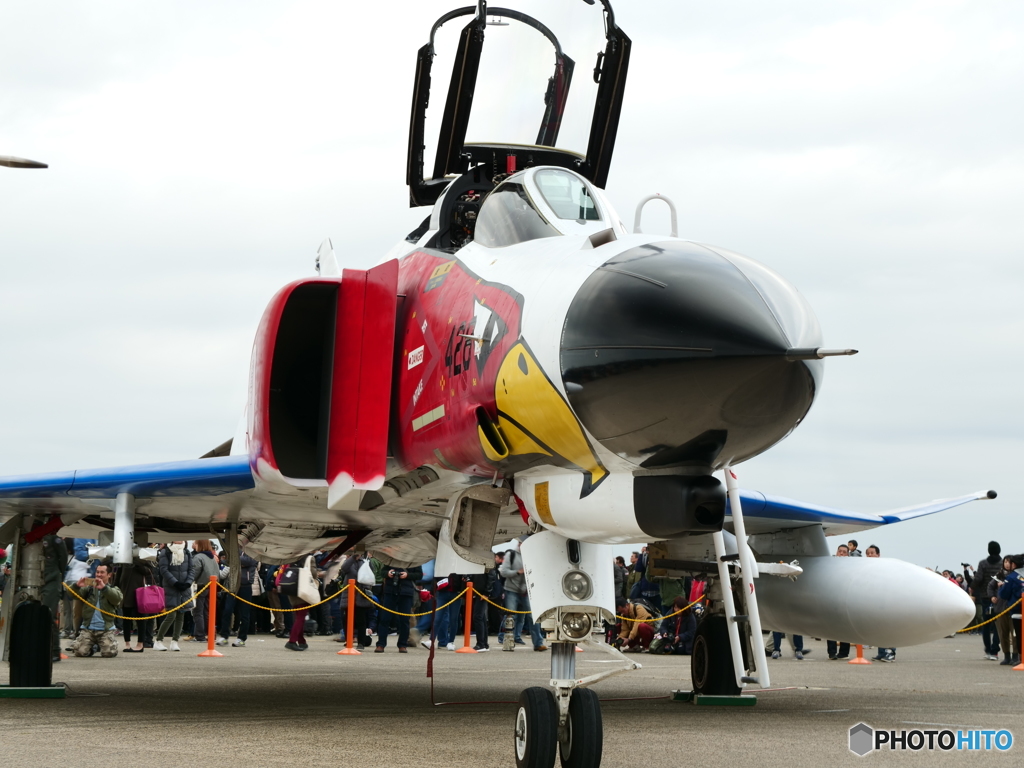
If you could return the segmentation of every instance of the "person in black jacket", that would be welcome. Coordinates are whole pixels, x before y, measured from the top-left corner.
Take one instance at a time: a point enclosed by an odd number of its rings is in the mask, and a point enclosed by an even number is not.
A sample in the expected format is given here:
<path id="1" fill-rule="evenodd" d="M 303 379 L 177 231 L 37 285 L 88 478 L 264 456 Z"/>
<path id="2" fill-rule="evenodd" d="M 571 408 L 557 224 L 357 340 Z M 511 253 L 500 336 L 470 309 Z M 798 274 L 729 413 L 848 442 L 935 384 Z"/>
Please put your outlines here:
<path id="1" fill-rule="evenodd" d="M 192 552 L 188 550 L 184 541 L 176 541 L 160 549 L 157 556 L 157 566 L 159 585 L 164 589 L 165 599 L 165 609 L 179 608 L 173 613 L 167 614 L 159 624 L 153 648 L 158 651 L 180 651 L 178 644 L 182 632 L 184 619 L 188 609 L 179 607 L 191 602 L 192 594 Z M 169 647 L 162 644 L 168 630 L 172 630 L 172 640 Z"/>
<path id="2" fill-rule="evenodd" d="M 475 650 L 479 652 L 486 652 L 490 650 L 489 641 L 489 611 L 490 605 L 479 595 L 491 596 L 495 589 L 495 585 L 499 578 L 497 574 L 497 561 L 495 567 L 482 574 L 474 575 L 468 578 L 473 584 L 474 592 L 473 601 L 473 630 L 476 636 Z M 500 600 L 500 586 L 498 598 Z"/>
<path id="3" fill-rule="evenodd" d="M 152 645 L 152 619 L 139 619 L 142 615 L 138 608 L 136 590 L 154 583 L 154 574 L 151 566 L 136 556 L 132 563 L 118 566 L 112 584 L 122 591 L 123 598 L 121 605 L 124 617 L 123 624 L 123 639 L 125 644 L 124 653 L 142 653 L 146 644 Z M 131 638 L 134 628 L 137 635 L 136 649 L 131 647 Z"/>
<path id="4" fill-rule="evenodd" d="M 240 567 L 241 573 L 237 595 L 243 599 L 238 601 L 234 595 L 226 592 L 219 618 L 220 623 L 218 645 L 227 645 L 234 616 L 237 611 L 238 617 L 238 628 L 237 639 L 232 643 L 232 647 L 245 647 L 250 625 L 250 604 L 241 600 L 252 602 L 253 596 L 253 585 L 259 562 L 242 551 L 240 557 Z"/>
<path id="5" fill-rule="evenodd" d="M 500 567 L 504 559 L 504 552 L 494 554 L 495 567 L 487 573 L 488 577 L 486 584 L 486 593 L 492 602 L 502 606 L 504 602 L 504 580 L 500 574 Z M 504 613 L 501 608 L 491 604 L 487 604 L 488 629 L 490 634 L 496 634 L 500 629 Z"/>
<path id="6" fill-rule="evenodd" d="M 664 619 L 659 628 L 659 635 L 663 638 L 663 642 L 660 646 L 660 653 L 691 655 L 697 624 L 691 608 L 687 608 L 688 603 L 686 597 L 680 596 L 675 598 L 671 611 L 674 613 L 682 610 L 682 613 Z"/>
<path id="7" fill-rule="evenodd" d="M 359 569 L 365 561 L 363 553 L 353 553 L 344 561 L 339 572 L 338 585 L 346 588 L 340 596 L 340 602 L 343 619 L 342 630 L 339 634 L 338 642 L 345 642 L 344 633 L 347 627 L 347 615 L 349 603 L 347 586 L 350 580 L 356 580 L 356 586 L 364 592 L 369 588 L 364 585 L 359 585 L 357 580 Z M 369 610 L 372 606 L 371 602 L 356 590 L 355 595 L 354 613 L 353 646 L 357 644 L 362 648 L 368 647 L 371 641 L 370 637 L 367 632 Z"/>
<path id="8" fill-rule="evenodd" d="M 625 584 L 629 573 L 625 565 L 624 557 L 618 556 L 613 559 L 613 580 L 616 599 L 621 596 L 625 596 Z"/>
<path id="9" fill-rule="evenodd" d="M 400 653 L 407 653 L 409 637 L 409 617 L 396 614 L 384 609 L 390 609 L 401 614 L 410 614 L 417 589 L 416 582 L 423 578 L 422 567 L 403 568 L 396 566 L 385 566 L 383 574 L 384 578 L 381 588 L 382 598 L 382 606 L 377 628 L 378 636 L 375 653 L 383 653 L 386 647 L 388 637 L 393 625 L 397 626 L 398 637 L 397 644 Z"/>
<path id="10" fill-rule="evenodd" d="M 981 610 L 982 621 L 986 621 L 995 615 L 994 607 L 988 595 L 988 584 L 999 571 L 1002 559 L 1000 556 L 1001 548 L 998 542 L 992 541 L 988 545 L 988 557 L 980 561 L 976 571 L 969 590 Z M 989 660 L 997 660 L 1000 649 L 998 633 L 993 621 L 981 627 L 982 636 L 985 650 L 985 658 Z"/>

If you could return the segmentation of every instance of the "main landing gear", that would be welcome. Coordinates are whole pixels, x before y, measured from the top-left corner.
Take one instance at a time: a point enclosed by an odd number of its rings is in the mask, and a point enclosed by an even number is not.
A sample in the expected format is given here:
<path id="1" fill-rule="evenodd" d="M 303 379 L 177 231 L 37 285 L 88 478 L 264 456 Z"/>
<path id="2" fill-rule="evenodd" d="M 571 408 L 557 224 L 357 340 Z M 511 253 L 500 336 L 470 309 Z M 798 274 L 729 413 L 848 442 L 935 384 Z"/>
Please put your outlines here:
<path id="1" fill-rule="evenodd" d="M 9 683 L 11 687 L 49 687 L 52 683 L 51 635 L 53 618 L 49 609 L 41 601 L 44 580 L 43 565 L 43 544 L 38 541 L 26 544 L 19 540 L 13 550 L 12 576 L 6 591 L 2 615 L 3 649 L 9 661 Z M 30 517 L 23 524 L 26 532 L 33 521 Z"/>
<path id="2" fill-rule="evenodd" d="M 748 544 L 742 510 L 742 502 L 735 473 L 727 467 L 724 471 L 735 535 L 720 531 L 712 533 L 718 573 L 717 583 L 711 584 L 711 597 L 720 603 L 722 613 L 707 614 L 696 629 L 691 659 L 691 677 L 695 694 L 737 696 L 746 684 L 756 684 L 763 688 L 771 685 L 763 647 L 758 604 L 754 581 L 762 572 L 790 576 L 801 572 L 794 564 L 764 564 L 760 569 Z M 738 569 L 735 573 L 729 571 L 732 564 Z"/>
<path id="3" fill-rule="evenodd" d="M 706 695 L 739 695 L 741 688 L 737 685 L 733 668 L 726 616 L 711 615 L 704 618 L 698 625 L 694 639 L 691 658 L 691 678 L 694 692 Z"/>

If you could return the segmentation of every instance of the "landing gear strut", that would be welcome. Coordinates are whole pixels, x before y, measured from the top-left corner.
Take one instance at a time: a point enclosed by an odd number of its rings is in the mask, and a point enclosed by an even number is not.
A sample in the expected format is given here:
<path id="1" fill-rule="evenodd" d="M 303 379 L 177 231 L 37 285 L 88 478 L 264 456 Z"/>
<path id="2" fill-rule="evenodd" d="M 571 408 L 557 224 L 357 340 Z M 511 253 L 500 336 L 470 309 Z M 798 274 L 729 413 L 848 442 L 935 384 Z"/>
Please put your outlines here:
<path id="1" fill-rule="evenodd" d="M 610 547 L 567 539 L 551 531 L 540 531 L 529 537 L 520 545 L 533 618 L 546 631 L 551 663 L 550 684 L 553 690 L 538 687 L 525 689 L 520 697 L 513 732 L 517 768 L 553 768 L 557 752 L 562 768 L 599 768 L 603 751 L 603 726 L 598 695 L 588 687 L 612 675 L 641 667 L 614 647 L 591 639 L 594 630 L 613 618 L 614 590 L 611 570 L 606 564 L 612 556 Z M 622 665 L 602 664 L 602 671 L 578 678 L 576 668 L 576 652 L 581 646 L 610 655 Z"/>
<path id="2" fill-rule="evenodd" d="M 707 695 L 738 695 L 745 684 L 754 683 L 766 688 L 770 683 L 761 637 L 761 626 L 754 580 L 760 573 L 747 541 L 740 494 L 735 473 L 728 466 L 724 471 L 735 535 L 732 539 L 736 552 L 727 553 L 726 532 L 718 531 L 712 534 L 718 570 L 718 592 L 724 614 L 707 615 L 697 628 L 691 658 L 691 675 L 694 692 Z M 794 569 L 790 566 L 773 566 L 771 573 L 786 573 Z M 734 578 L 728 567 L 734 562 L 739 566 Z"/>

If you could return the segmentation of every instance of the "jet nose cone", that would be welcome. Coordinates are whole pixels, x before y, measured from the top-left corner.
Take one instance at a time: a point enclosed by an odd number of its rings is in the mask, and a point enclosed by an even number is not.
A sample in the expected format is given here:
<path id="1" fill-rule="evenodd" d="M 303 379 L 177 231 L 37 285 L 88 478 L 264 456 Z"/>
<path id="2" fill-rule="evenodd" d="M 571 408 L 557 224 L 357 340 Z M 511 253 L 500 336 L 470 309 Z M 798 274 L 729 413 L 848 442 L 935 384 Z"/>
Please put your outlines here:
<path id="1" fill-rule="evenodd" d="M 648 468 L 698 462 L 719 465 L 754 456 L 782 438 L 803 418 L 811 404 L 820 375 L 819 361 L 786 361 L 787 349 L 821 346 L 820 328 L 804 298 L 775 272 L 737 254 L 682 241 L 669 241 L 629 249 L 600 267 L 581 287 L 567 314 L 561 349 L 561 370 L 570 402 L 587 429 L 609 449 Z"/>

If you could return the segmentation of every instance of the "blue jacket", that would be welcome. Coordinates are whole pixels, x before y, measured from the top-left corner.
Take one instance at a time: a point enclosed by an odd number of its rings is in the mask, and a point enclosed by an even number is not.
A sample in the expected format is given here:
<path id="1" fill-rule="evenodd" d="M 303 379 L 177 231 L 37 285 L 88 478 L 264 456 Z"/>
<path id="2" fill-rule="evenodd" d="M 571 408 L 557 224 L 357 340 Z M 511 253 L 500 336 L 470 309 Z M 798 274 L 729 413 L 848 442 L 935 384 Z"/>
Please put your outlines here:
<path id="1" fill-rule="evenodd" d="M 676 616 L 664 619 L 659 627 L 659 631 L 667 636 L 669 645 L 673 646 L 673 653 L 690 654 L 692 650 L 693 640 L 695 636 L 697 625 L 696 619 L 691 609 Z M 677 635 L 680 639 L 678 645 L 674 644 L 674 639 Z"/>
<path id="2" fill-rule="evenodd" d="M 1017 571 L 1012 571 L 1007 575 L 1003 585 L 998 592 L 998 597 L 1006 601 L 1006 605 L 1011 605 L 1022 597 L 1022 588 L 1024 588 L 1024 583 Z"/>

